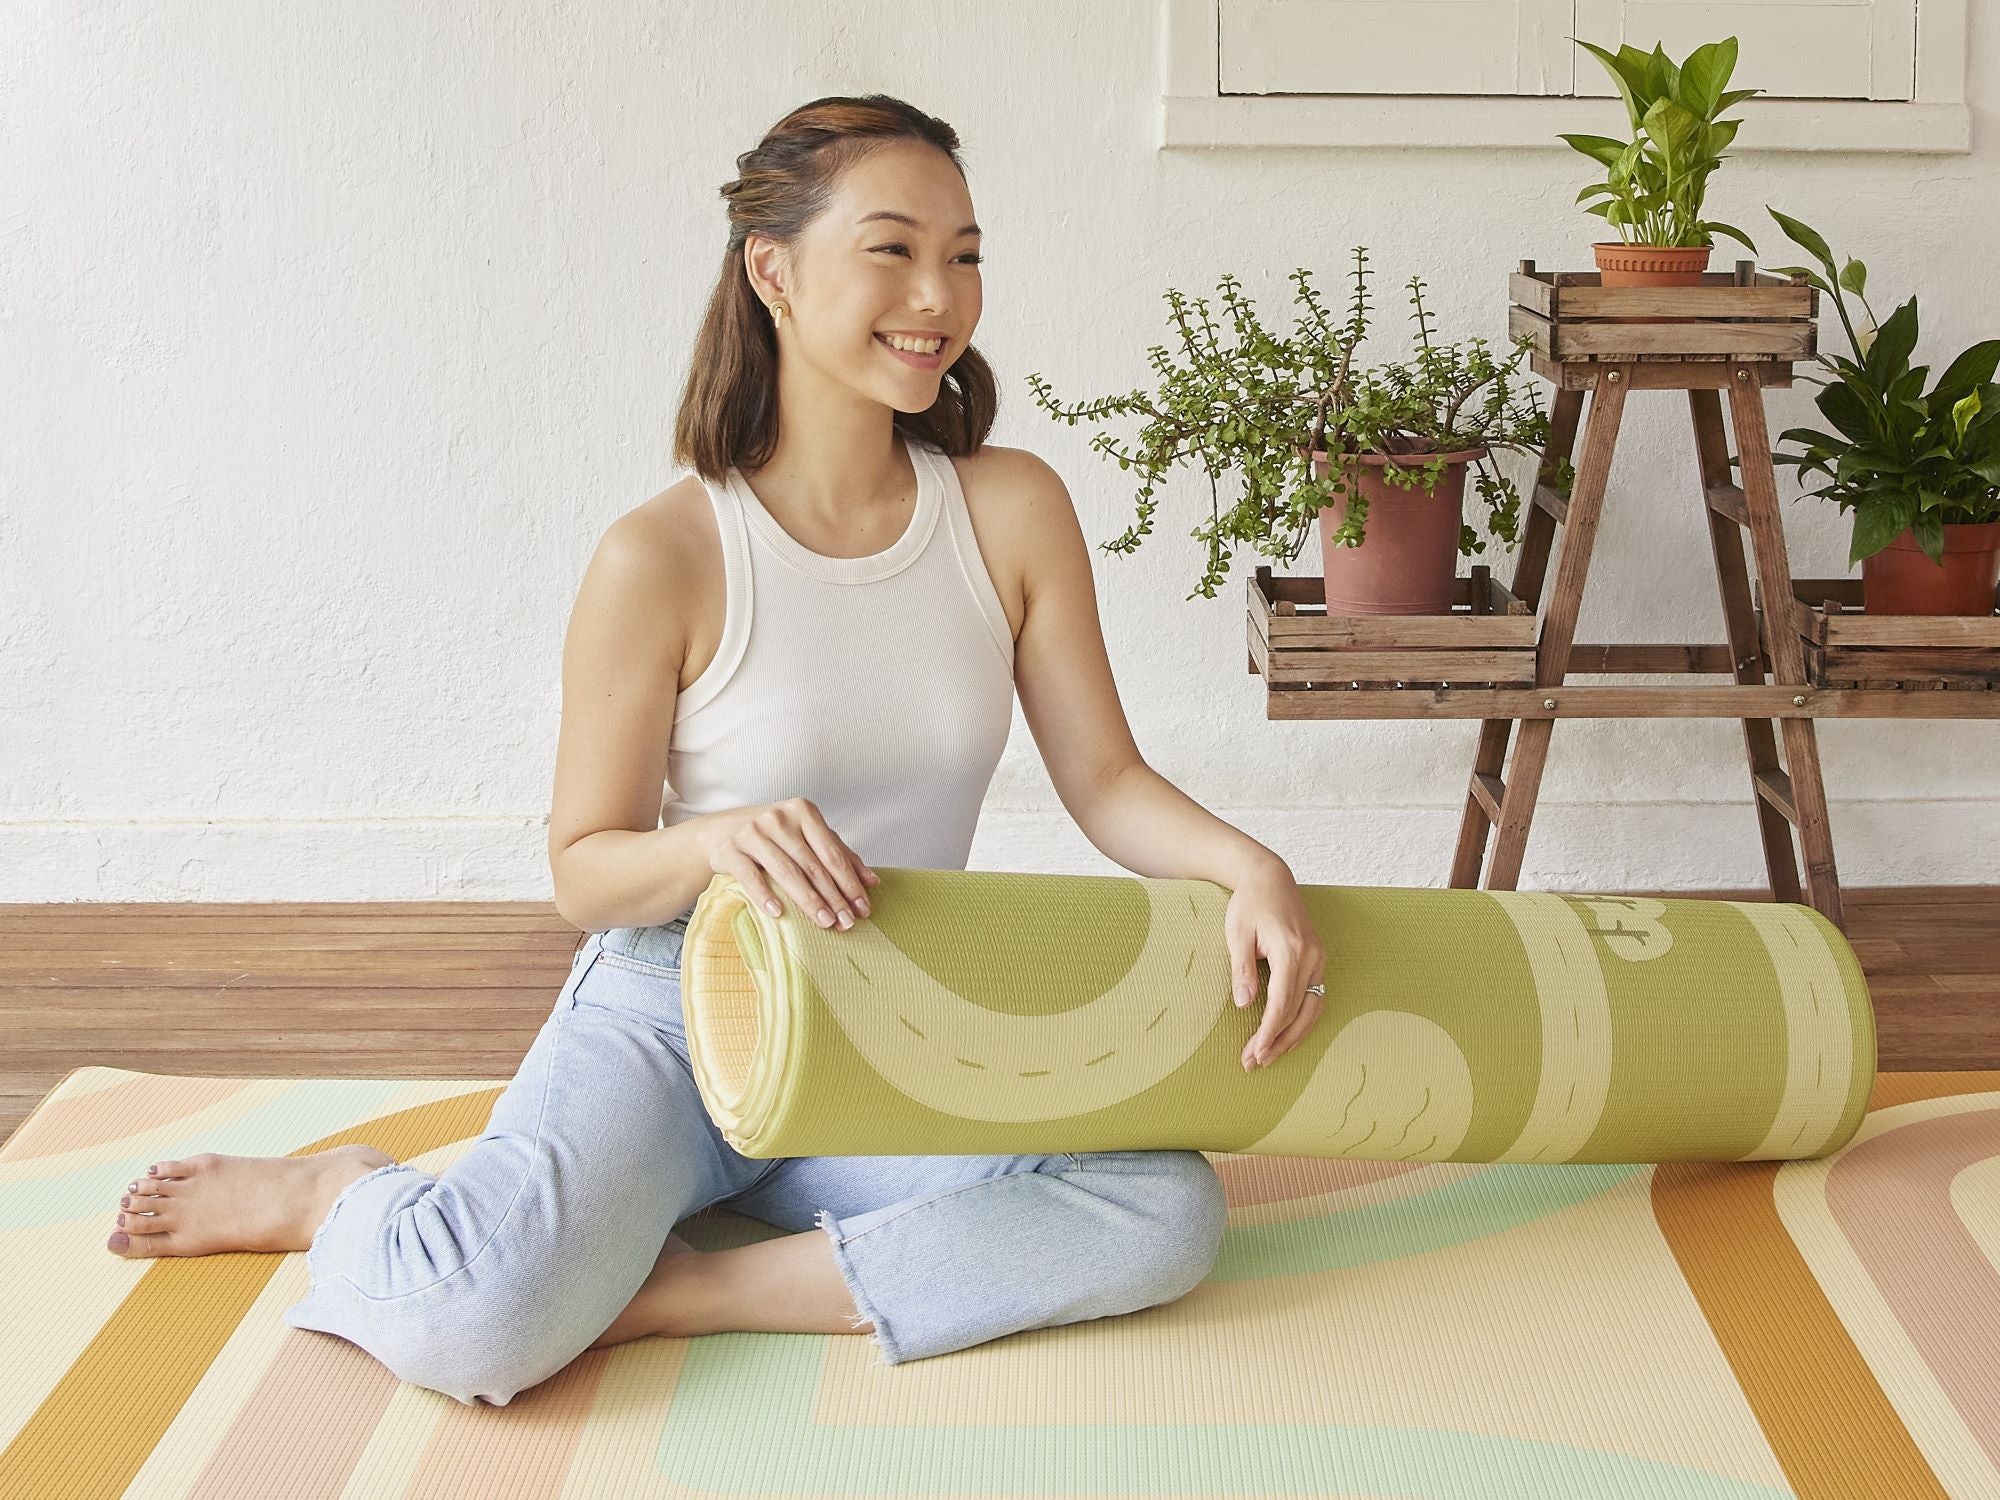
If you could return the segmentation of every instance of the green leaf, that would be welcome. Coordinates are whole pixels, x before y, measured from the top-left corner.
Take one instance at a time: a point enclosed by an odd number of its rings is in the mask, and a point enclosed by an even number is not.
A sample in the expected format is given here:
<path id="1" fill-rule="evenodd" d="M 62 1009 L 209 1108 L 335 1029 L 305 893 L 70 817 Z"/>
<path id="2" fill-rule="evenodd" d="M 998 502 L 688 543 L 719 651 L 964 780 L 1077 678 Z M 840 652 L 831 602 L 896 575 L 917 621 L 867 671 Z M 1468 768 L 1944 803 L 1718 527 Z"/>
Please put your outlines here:
<path id="1" fill-rule="evenodd" d="M 1954 400 L 1977 387 L 1990 382 L 2000 361 L 2000 339 L 1983 341 L 1968 348 L 1953 361 L 1939 381 L 1933 393 L 1933 399 Z"/>
<path id="2" fill-rule="evenodd" d="M 1705 44 L 1694 49 L 1680 66 L 1675 96 L 1690 110 L 1703 119 L 1713 118 L 1720 97 L 1737 60 L 1739 42 L 1732 36 L 1721 41 Z"/>
<path id="3" fill-rule="evenodd" d="M 1626 149 L 1627 143 L 1616 139 L 1599 135 L 1580 133 L 1562 133 L 1558 137 L 1580 152 L 1608 166 L 1615 162 Z"/>
<path id="4" fill-rule="evenodd" d="M 1842 288 L 1858 295 L 1865 295 L 1866 266 L 1857 259 L 1850 257 L 1841 268 L 1838 282 Z"/>
<path id="5" fill-rule="evenodd" d="M 1755 253 L 1757 247 L 1744 232 L 1729 225 L 1716 221 L 1703 221 L 1701 227 L 1704 231 L 1722 234 L 1739 242 Z"/>
<path id="6" fill-rule="evenodd" d="M 1907 369 L 1907 363 L 1918 336 L 1917 299 L 1913 296 L 1900 306 L 1881 324 L 1864 365 L 1875 388 L 1885 392 Z"/>
<path id="7" fill-rule="evenodd" d="M 1831 295 L 1832 289 L 1826 279 L 1810 268 L 1801 266 L 1769 267 L 1772 274 L 1789 276 L 1796 275 L 1805 277 L 1810 285 Z"/>
<path id="8" fill-rule="evenodd" d="M 1982 409 L 1979 394 L 1976 390 L 1968 394 L 1952 407 L 1952 419 L 1958 437 L 1962 442 L 1971 419 Z"/>
<path id="9" fill-rule="evenodd" d="M 1630 123 L 1635 131 L 1639 129 L 1647 106 L 1651 101 L 1651 95 L 1646 92 L 1646 80 L 1643 62 L 1644 54 L 1634 54 L 1641 60 L 1636 68 L 1626 60 L 1626 54 L 1634 52 L 1630 47 L 1622 47 L 1617 55 L 1593 43 L 1573 37 L 1569 38 L 1596 56 L 1610 74 L 1626 106 Z"/>
<path id="10" fill-rule="evenodd" d="M 1838 431 L 1854 442 L 1864 442 L 1873 438 L 1877 430 L 1876 420 L 1869 410 L 1869 403 L 1846 382 L 1828 383 L 1817 399 L 1816 405 Z"/>
<path id="11" fill-rule="evenodd" d="M 1898 495 L 1873 501 L 1866 499 L 1856 505 L 1849 563 L 1850 569 L 1866 557 L 1880 551 L 1912 525 L 1916 505 L 1905 496 Z"/>
<path id="12" fill-rule="evenodd" d="M 1822 236 L 1804 223 L 1766 205 L 1768 210 L 1790 239 L 1805 249 L 1821 262 L 1829 278 L 1835 277 L 1836 272 L 1831 252 Z"/>
<path id="13" fill-rule="evenodd" d="M 1651 100 L 1655 102 L 1661 98 L 1673 98 L 1678 89 L 1679 69 L 1668 56 L 1660 43 L 1656 42 L 1655 47 L 1646 59 L 1646 79 Z"/>
<path id="14" fill-rule="evenodd" d="M 1716 114 L 1763 91 L 1757 88 L 1747 88 L 1725 92 L 1719 96 L 1716 106 Z"/>
<path id="15" fill-rule="evenodd" d="M 1645 133 L 1658 149 L 1668 181 L 1686 176 L 1692 166 L 1697 135 L 1702 123 L 1689 111 L 1669 98 L 1659 98 L 1647 111 L 1644 122 Z"/>
<path id="16" fill-rule="evenodd" d="M 1933 563 L 1943 564 L 1943 541 L 1942 518 L 1933 508 L 1918 512 L 1912 522 L 1912 528 L 1920 546 Z"/>

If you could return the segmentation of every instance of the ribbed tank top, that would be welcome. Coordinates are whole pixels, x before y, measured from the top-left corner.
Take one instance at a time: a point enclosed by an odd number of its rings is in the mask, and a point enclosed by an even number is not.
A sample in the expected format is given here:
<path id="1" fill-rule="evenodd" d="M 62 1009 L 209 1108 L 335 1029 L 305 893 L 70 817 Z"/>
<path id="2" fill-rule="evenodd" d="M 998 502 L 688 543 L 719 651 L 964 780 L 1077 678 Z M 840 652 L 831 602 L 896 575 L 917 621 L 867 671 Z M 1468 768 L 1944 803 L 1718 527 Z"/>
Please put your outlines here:
<path id="1" fill-rule="evenodd" d="M 862 861 L 878 866 L 965 869 L 983 798 L 1010 733 L 1014 693 L 1013 636 L 979 549 L 955 467 L 942 449 L 905 437 L 918 485 L 912 517 L 903 535 L 883 552 L 841 559 L 811 551 L 784 530 L 733 466 L 722 482 L 704 481 L 720 534 L 726 598 L 724 627 L 715 658 L 677 698 L 661 817 L 670 826 L 712 812 L 804 795 Z"/>

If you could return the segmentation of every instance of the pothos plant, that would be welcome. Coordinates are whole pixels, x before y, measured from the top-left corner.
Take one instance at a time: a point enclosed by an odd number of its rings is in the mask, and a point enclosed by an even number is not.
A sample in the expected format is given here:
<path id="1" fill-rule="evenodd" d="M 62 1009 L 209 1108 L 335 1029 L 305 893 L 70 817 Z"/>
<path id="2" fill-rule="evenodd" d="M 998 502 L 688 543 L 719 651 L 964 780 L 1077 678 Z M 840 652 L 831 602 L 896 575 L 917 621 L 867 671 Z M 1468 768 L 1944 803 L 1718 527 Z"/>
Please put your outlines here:
<path id="1" fill-rule="evenodd" d="M 1037 371 L 1026 376 L 1038 405 L 1069 424 L 1138 413 L 1148 419 L 1131 448 L 1100 431 L 1090 444 L 1141 475 L 1136 523 L 1101 549 L 1127 555 L 1151 532 L 1158 489 L 1176 463 L 1197 464 L 1210 480 L 1210 518 L 1189 533 L 1208 547 L 1204 578 L 1186 598 L 1213 597 L 1228 574 L 1234 543 L 1287 562 L 1298 555 L 1321 510 L 1346 493 L 1348 511 L 1332 537 L 1337 545 L 1359 546 L 1364 539 L 1368 504 L 1351 478 L 1357 455 L 1384 455 L 1384 477 L 1399 488 L 1431 492 L 1447 469 L 1447 455 L 1475 449 L 1470 473 L 1495 537 L 1516 543 L 1521 502 L 1517 484 L 1494 461 L 1499 450 L 1539 455 L 1549 429 L 1535 383 L 1521 368 L 1532 344 L 1524 338 L 1503 359 L 1478 335 L 1447 344 L 1436 337 L 1420 276 L 1407 281 L 1416 345 L 1407 359 L 1363 365 L 1356 356 L 1370 322 L 1368 251 L 1356 246 L 1346 319 L 1333 323 L 1305 267 L 1291 273 L 1301 311 L 1288 338 L 1269 331 L 1230 273 L 1217 286 L 1233 326 L 1233 341 L 1224 343 L 1204 298 L 1165 292 L 1183 350 L 1178 360 L 1157 343 L 1147 350 L 1159 386 L 1065 407 Z M 1219 489 L 1232 470 L 1244 475 L 1243 495 L 1225 507 Z M 1461 522 L 1460 553 L 1484 552 L 1487 541 Z M 1325 474 L 1317 473 L 1312 453 L 1325 453 Z"/>
<path id="2" fill-rule="evenodd" d="M 1632 140 L 1566 132 L 1558 137 L 1606 168 L 1605 178 L 1580 190 L 1577 201 L 1592 199 L 1587 211 L 1605 218 L 1626 243 L 1648 246 L 1708 246 L 1719 233 L 1756 250 L 1747 234 L 1731 225 L 1702 217 L 1707 183 L 1737 131 L 1741 121 L 1718 119 L 1722 111 L 1761 92 L 1756 88 L 1729 90 L 1726 86 L 1738 58 L 1736 37 L 1696 47 L 1681 64 L 1675 64 L 1657 43 L 1651 54 L 1624 44 L 1615 52 L 1572 37 L 1605 65 L 1626 107 Z"/>

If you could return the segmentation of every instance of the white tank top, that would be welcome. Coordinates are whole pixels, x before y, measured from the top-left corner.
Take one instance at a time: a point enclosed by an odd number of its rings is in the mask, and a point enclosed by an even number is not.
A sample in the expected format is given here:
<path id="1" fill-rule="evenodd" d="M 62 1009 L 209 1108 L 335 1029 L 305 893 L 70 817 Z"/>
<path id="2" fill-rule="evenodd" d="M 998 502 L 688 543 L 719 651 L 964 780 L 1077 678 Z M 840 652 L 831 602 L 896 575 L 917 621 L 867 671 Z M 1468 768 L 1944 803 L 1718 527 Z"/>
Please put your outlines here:
<path id="1" fill-rule="evenodd" d="M 715 658 L 677 698 L 661 818 L 669 826 L 712 812 L 804 795 L 859 858 L 873 866 L 964 869 L 984 795 L 1010 734 L 1013 698 L 1013 636 L 978 547 L 955 466 L 941 449 L 905 437 L 918 484 L 913 516 L 904 534 L 887 549 L 864 557 L 834 558 L 809 550 L 782 528 L 733 466 L 720 484 L 704 480 L 720 533 L 726 597 L 724 627 Z"/>

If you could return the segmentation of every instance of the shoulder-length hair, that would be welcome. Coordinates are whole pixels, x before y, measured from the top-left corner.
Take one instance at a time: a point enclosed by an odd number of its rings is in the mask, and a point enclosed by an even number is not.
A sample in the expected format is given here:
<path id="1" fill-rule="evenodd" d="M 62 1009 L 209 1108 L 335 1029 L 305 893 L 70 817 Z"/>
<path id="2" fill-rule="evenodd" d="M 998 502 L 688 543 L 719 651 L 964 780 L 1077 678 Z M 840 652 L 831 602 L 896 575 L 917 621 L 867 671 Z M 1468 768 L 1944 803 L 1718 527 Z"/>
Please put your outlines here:
<path id="1" fill-rule="evenodd" d="M 774 125 L 755 148 L 737 157 L 739 176 L 719 190 L 728 203 L 730 234 L 696 342 L 675 425 L 673 458 L 710 480 L 720 482 L 730 467 L 759 468 L 774 452 L 777 434 L 778 348 L 769 312 L 752 287 L 743 262 L 743 244 L 752 232 L 791 246 L 826 206 L 840 173 L 862 156 L 894 140 L 916 140 L 938 147 L 964 175 L 956 133 L 947 123 L 887 94 L 827 96 L 799 106 Z M 997 393 L 991 367 L 969 343 L 944 375 L 937 400 L 923 413 L 895 413 L 897 432 L 958 456 L 982 445 L 996 415 Z"/>

